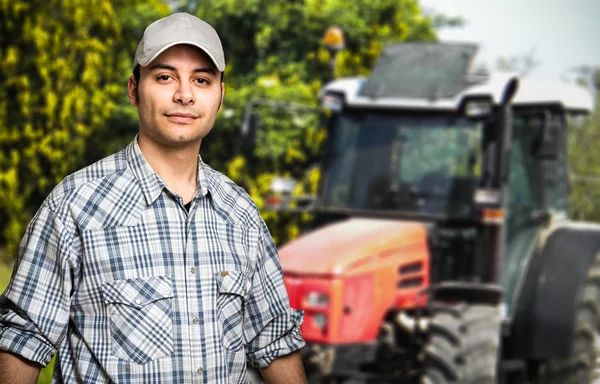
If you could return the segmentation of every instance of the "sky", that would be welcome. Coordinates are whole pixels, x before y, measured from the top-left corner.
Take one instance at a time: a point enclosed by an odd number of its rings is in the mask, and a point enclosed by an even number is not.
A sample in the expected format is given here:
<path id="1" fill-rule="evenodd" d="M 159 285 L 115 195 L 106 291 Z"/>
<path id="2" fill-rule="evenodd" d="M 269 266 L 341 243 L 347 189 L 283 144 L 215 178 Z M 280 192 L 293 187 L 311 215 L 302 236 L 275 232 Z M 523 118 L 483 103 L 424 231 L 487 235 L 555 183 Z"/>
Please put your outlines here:
<path id="1" fill-rule="evenodd" d="M 532 52 L 534 59 L 540 63 L 528 74 L 533 78 L 542 78 L 571 81 L 576 76 L 571 68 L 583 65 L 600 66 L 600 0 L 437 0 L 419 0 L 424 11 L 432 11 L 450 16 L 462 16 L 466 22 L 464 26 L 457 28 L 441 29 L 437 34 L 442 41 L 466 41 L 480 44 L 479 55 L 475 61 L 487 64 L 487 68 L 494 68 L 499 57 L 521 56 Z"/>

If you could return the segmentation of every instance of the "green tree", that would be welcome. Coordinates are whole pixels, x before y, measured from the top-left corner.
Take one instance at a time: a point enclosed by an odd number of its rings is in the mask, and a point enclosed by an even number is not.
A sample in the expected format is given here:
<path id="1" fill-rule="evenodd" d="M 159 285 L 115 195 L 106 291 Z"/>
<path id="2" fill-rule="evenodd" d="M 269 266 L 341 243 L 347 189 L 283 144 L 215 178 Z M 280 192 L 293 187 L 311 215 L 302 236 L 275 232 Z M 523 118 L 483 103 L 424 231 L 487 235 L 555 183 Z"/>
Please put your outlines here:
<path id="1" fill-rule="evenodd" d="M 156 0 L 139 6 L 135 0 L 76 0 L 66 1 L 52 0 L 42 1 L 0 0 L 0 219 L 0 249 L 5 246 L 6 254 L 11 259 L 22 235 L 26 224 L 47 194 L 64 176 L 85 164 L 86 140 L 99 130 L 105 128 L 107 120 L 113 113 L 124 88 L 123 78 L 114 74 L 123 72 L 126 57 L 131 64 L 133 42 L 138 40 L 147 19 L 134 17 L 136 12 L 146 15 L 166 14 L 170 9 Z"/>
<path id="2" fill-rule="evenodd" d="M 571 188 L 570 205 L 570 214 L 575 220 L 600 221 L 600 193 L 598 192 L 600 185 L 600 139 L 600 84 L 600 68 L 588 68 L 580 69 L 581 78 L 580 83 L 587 86 L 595 95 L 595 101 L 594 110 L 589 119 L 570 119 L 568 129 L 568 145 Z"/>

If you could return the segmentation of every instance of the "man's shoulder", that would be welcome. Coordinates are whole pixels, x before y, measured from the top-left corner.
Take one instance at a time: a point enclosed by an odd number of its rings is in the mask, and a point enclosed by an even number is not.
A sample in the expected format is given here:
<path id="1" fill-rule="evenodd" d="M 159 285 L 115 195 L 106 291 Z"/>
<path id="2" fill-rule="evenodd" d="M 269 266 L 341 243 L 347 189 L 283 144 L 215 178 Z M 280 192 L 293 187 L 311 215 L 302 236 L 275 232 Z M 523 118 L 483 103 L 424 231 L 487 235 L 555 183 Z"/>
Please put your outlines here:
<path id="1" fill-rule="evenodd" d="M 93 185 L 96 187 L 104 181 L 123 174 L 127 167 L 127 161 L 124 149 L 120 151 L 95 162 L 73 173 L 68 175 L 59 183 L 54 188 L 45 200 L 45 204 L 52 210 L 57 211 L 63 205 L 81 194 L 81 191 Z"/>
<path id="2" fill-rule="evenodd" d="M 260 229 L 262 226 L 262 221 L 258 207 L 247 191 L 227 176 L 220 172 L 205 164 L 204 168 L 209 186 L 211 197 L 216 204 L 217 211 L 222 216 L 225 221 L 235 225 Z"/>

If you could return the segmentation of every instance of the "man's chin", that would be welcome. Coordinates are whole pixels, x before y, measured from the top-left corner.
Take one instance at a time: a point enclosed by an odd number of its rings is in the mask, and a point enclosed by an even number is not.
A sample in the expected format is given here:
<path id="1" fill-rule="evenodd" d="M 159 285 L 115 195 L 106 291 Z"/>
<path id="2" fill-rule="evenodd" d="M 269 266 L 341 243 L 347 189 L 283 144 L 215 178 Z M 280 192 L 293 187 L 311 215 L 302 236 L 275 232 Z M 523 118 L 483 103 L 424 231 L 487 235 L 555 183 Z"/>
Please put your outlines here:
<path id="1" fill-rule="evenodd" d="M 185 135 L 179 135 L 177 136 L 168 138 L 164 141 L 164 145 L 169 147 L 176 148 L 185 148 L 193 146 L 199 146 L 203 138 L 199 136 L 194 137 L 190 137 Z"/>
<path id="2" fill-rule="evenodd" d="M 182 134 L 176 134 L 172 135 L 158 135 L 151 137 L 146 137 L 149 144 L 158 148 L 179 149 L 184 149 L 190 147 L 199 146 L 202 140 L 202 136 L 193 136 Z"/>
<path id="3" fill-rule="evenodd" d="M 183 126 L 169 126 L 161 129 L 151 130 L 144 132 L 141 130 L 139 135 L 144 136 L 155 145 L 159 147 L 176 148 L 182 148 L 199 146 L 203 138 L 211 131 L 203 132 L 196 127 L 193 129 Z"/>

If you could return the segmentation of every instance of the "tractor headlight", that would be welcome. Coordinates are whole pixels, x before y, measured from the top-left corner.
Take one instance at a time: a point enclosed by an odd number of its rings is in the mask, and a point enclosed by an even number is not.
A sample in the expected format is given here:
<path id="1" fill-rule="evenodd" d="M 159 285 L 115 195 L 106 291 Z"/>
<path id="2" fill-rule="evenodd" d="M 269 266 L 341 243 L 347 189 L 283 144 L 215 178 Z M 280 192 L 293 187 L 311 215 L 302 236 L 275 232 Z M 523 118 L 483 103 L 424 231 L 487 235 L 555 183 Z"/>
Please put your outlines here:
<path id="1" fill-rule="evenodd" d="M 500 203 L 501 197 L 500 191 L 493 189 L 477 189 L 474 194 L 474 202 L 481 205 L 497 205 Z"/>
<path id="2" fill-rule="evenodd" d="M 484 117 L 489 116 L 492 112 L 492 104 L 491 100 L 485 100 L 470 100 L 465 103 L 464 112 L 464 116 L 472 118 Z"/>
<path id="3" fill-rule="evenodd" d="M 313 291 L 311 291 L 306 295 L 305 300 L 305 305 L 308 307 L 318 307 L 327 308 L 329 304 L 329 296 L 325 293 Z"/>

